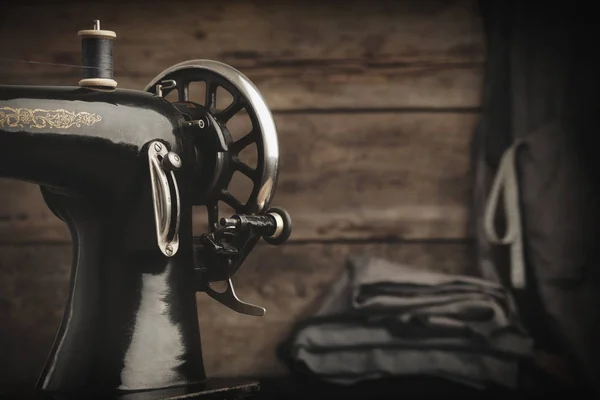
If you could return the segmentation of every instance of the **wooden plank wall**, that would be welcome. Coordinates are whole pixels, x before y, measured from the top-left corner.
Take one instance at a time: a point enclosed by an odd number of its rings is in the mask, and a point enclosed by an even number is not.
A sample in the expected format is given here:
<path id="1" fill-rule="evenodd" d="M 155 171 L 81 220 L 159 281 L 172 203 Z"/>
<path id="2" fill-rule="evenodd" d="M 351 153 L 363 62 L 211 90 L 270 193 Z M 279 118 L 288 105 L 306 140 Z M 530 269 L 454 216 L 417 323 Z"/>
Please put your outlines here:
<path id="1" fill-rule="evenodd" d="M 308 314 L 342 268 L 347 255 L 365 252 L 425 268 L 458 273 L 469 272 L 469 143 L 479 113 L 484 47 L 480 18 L 472 1 L 364 1 L 360 2 L 228 1 L 187 2 L 179 0 L 161 4 L 129 1 L 25 5 L 11 8 L 0 17 L 0 46 L 3 58 L 79 65 L 80 51 L 76 32 L 100 18 L 105 29 L 116 30 L 115 67 L 120 87 L 140 89 L 159 72 L 175 63 L 196 58 L 214 59 L 234 65 L 255 82 L 274 112 L 281 143 L 281 176 L 275 203 L 290 210 L 296 228 L 289 244 L 279 248 L 259 246 L 236 277 L 241 297 L 266 307 L 267 315 L 260 319 L 231 313 L 204 295 L 198 294 L 199 315 L 208 373 L 213 376 L 278 375 L 286 372 L 276 359 L 274 349 L 297 319 Z M 0 179 L 0 347 L 2 380 L 33 382 L 50 346 L 65 302 L 71 258 L 70 238 L 64 225 L 44 206 L 37 186 Z M 80 72 L 74 68 L 0 61 L 0 84 L 76 84 Z M 202 219 L 198 214 L 197 230 L 202 230 Z"/>

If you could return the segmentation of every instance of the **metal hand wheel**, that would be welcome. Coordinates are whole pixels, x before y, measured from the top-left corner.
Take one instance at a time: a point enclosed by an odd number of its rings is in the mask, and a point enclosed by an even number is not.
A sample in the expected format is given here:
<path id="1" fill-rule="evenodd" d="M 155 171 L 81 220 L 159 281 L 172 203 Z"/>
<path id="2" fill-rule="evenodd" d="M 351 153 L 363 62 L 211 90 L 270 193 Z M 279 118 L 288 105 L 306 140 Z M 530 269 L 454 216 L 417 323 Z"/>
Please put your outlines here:
<path id="1" fill-rule="evenodd" d="M 144 90 L 154 94 L 160 90 L 165 97 L 175 89 L 178 93 L 178 101 L 174 103 L 182 106 L 192 119 L 199 119 L 208 125 L 212 124 L 223 143 L 221 149 L 211 161 L 213 172 L 210 180 L 201 183 L 197 202 L 207 205 L 211 229 L 218 220 L 218 202 L 222 201 L 239 214 L 259 214 L 267 211 L 274 195 L 278 177 L 279 155 L 278 141 L 276 128 L 271 112 L 259 91 L 249 79 L 233 67 L 219 62 L 208 60 L 192 60 L 175 65 L 162 72 L 149 83 Z M 252 126 L 249 132 L 235 141 L 228 128 L 228 122 L 243 109 L 247 112 Z M 237 199 L 229 189 L 233 175 L 237 170 L 252 181 L 252 189 L 248 199 Z M 204 82 L 206 86 L 204 104 L 190 102 L 190 85 L 194 82 Z M 257 163 L 255 169 L 240 160 L 239 154 L 251 144 L 255 144 L 257 152 Z M 221 111 L 217 110 L 217 90 L 221 86 L 234 98 L 231 104 Z"/>

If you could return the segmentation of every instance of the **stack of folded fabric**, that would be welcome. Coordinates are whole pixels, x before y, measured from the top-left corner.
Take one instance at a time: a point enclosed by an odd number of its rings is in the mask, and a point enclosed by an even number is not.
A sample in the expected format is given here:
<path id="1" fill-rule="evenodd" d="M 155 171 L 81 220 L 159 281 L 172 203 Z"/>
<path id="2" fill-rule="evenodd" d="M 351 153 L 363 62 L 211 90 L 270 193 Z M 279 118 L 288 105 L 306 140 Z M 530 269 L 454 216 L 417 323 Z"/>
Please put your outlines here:
<path id="1" fill-rule="evenodd" d="M 512 389 L 516 387 L 520 360 L 532 358 L 532 340 L 519 324 L 510 295 L 503 287 L 491 282 L 471 277 L 441 274 L 392 263 L 379 258 L 357 257 L 351 259 L 341 278 L 336 282 L 316 315 L 300 324 L 280 350 L 280 355 L 292 370 L 313 376 L 321 380 L 338 384 L 351 384 L 378 378 L 417 376 L 429 376 L 447 379 L 480 388 L 497 385 Z"/>

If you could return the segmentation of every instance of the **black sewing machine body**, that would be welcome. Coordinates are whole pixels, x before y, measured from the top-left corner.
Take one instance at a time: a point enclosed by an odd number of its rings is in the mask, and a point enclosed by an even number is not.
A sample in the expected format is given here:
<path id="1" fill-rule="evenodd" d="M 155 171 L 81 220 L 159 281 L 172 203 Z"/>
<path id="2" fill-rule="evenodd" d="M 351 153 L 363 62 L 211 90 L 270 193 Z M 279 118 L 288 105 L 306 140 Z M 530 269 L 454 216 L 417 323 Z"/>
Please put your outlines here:
<path id="1" fill-rule="evenodd" d="M 0 148 L 0 176 L 42 184 L 44 196 L 50 208 L 69 225 L 73 239 L 76 260 L 71 281 L 72 289 L 58 337 L 40 383 L 47 391 L 66 387 L 73 389 L 95 387 L 134 389 L 182 384 L 204 380 L 196 310 L 191 218 L 192 190 L 191 180 L 195 154 L 186 135 L 181 114 L 167 101 L 145 92 L 122 90 L 108 92 L 78 88 L 0 87 L 0 136 L 3 144 Z M 151 184 L 145 148 L 155 140 L 181 155 L 183 166 L 177 172 L 181 203 L 180 248 L 174 257 L 165 257 L 156 246 Z"/>
<path id="2" fill-rule="evenodd" d="M 195 60 L 177 65 L 158 75 L 144 91 L 97 87 L 58 87 L 0 86 L 0 176 L 39 184 L 47 206 L 69 226 L 73 242 L 73 263 L 70 292 L 62 322 L 38 385 L 43 392 L 83 394 L 158 393 L 168 389 L 172 395 L 187 393 L 206 379 L 202 356 L 195 293 L 200 290 L 237 312 L 259 316 L 266 310 L 239 300 L 230 280 L 260 238 L 272 244 L 282 244 L 292 232 L 289 217 L 282 209 L 268 209 L 277 183 L 278 152 L 275 128 L 269 111 L 255 87 L 234 68 L 212 61 Z M 235 170 L 245 172 L 256 184 L 247 202 L 234 198 L 226 188 Z M 253 121 L 252 132 L 235 142 L 225 127 L 229 118 L 244 107 Z M 192 230 L 192 206 L 206 206 L 209 219 L 208 233 L 194 237 Z M 206 104 L 191 103 L 187 97 L 189 82 L 204 80 L 207 85 Z M 258 164 L 254 169 L 241 164 L 237 154 L 251 142 L 258 148 Z M 235 100 L 225 111 L 215 111 L 217 84 L 232 92 Z M 218 200 L 229 204 L 238 214 L 218 222 Z M 223 292 L 211 289 L 210 282 L 225 281 L 228 288 Z M 180 101 L 173 103 L 162 97 L 177 88 Z"/>
<path id="3" fill-rule="evenodd" d="M 160 140 L 178 152 L 185 148 L 181 141 L 185 139 L 181 133 L 183 118 L 170 102 L 142 91 L 118 89 L 107 91 L 76 87 L 0 86 L 0 127 L 3 139 L 9 141 L 10 147 L 4 145 L 1 162 L 4 166 L 16 161 L 20 168 L 5 167 L 2 172 L 12 178 L 40 182 L 50 186 L 75 188 L 81 194 L 92 191 L 94 195 L 112 196 L 114 191 L 122 193 L 123 186 L 115 187 L 115 182 L 129 184 L 135 171 L 132 167 L 139 166 L 138 160 L 150 138 Z"/>

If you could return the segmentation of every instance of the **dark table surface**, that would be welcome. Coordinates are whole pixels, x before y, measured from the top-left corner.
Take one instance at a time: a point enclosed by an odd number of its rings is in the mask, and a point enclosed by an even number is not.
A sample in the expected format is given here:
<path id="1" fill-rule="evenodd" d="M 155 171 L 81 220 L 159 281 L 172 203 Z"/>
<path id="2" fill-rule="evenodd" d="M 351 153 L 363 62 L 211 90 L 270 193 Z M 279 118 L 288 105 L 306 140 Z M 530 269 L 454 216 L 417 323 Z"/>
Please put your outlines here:
<path id="1" fill-rule="evenodd" d="M 344 398 L 349 399 L 440 399 L 447 399 L 452 397 L 466 399 L 484 399 L 488 400 L 503 399 L 517 400 L 542 399 L 551 396 L 571 397 L 575 399 L 590 399 L 594 397 L 587 389 L 579 387 L 565 387 L 548 377 L 538 376 L 528 382 L 523 382 L 521 390 L 514 391 L 498 388 L 489 388 L 485 390 L 476 389 L 438 378 L 426 377 L 410 377 L 378 380 L 351 386 L 341 386 L 323 383 L 309 379 L 296 377 L 264 378 L 256 380 L 246 379 L 212 379 L 210 383 L 203 387 L 189 389 L 186 393 L 170 391 L 123 396 L 112 400 L 168 400 L 208 399 L 237 400 L 245 399 L 262 400 L 307 400 Z M 36 396 L 32 390 L 27 388 L 11 388 L 7 390 L 0 389 L 0 399 L 47 399 L 47 397 Z M 53 400 L 72 400 L 69 398 L 59 397 Z M 94 396 L 85 396 L 86 399 Z"/>

